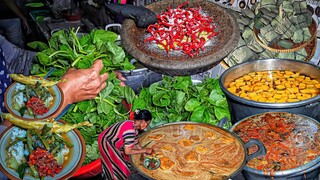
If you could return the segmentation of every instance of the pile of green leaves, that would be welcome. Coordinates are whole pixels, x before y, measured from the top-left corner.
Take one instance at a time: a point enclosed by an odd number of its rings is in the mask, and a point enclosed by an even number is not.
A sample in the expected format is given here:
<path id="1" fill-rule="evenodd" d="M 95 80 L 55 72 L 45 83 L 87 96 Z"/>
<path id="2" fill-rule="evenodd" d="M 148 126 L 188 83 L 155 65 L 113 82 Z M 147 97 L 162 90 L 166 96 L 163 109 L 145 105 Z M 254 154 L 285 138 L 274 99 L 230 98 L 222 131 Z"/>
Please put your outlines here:
<path id="1" fill-rule="evenodd" d="M 179 76 L 175 77 L 165 76 L 162 81 L 151 84 L 149 88 L 142 88 L 137 98 L 133 100 L 132 109 L 147 109 L 151 111 L 153 118 L 150 127 L 152 127 L 167 123 L 183 121 L 190 121 L 206 123 L 217 125 L 222 118 L 227 117 L 230 121 L 230 114 L 225 94 L 223 92 L 220 88 L 218 79 L 212 78 L 206 78 L 202 80 L 202 82 L 197 84 L 193 83 L 190 76 Z M 230 124 L 226 124 L 227 127 Z"/>
<path id="2" fill-rule="evenodd" d="M 77 37 L 77 33 L 73 30 L 68 31 L 62 30 L 53 34 L 47 44 L 42 42 L 35 42 L 29 43 L 29 46 L 39 50 L 36 56 L 37 62 L 33 64 L 31 74 L 41 76 L 46 75 L 51 68 L 56 68 L 49 77 L 52 79 L 59 79 L 71 67 L 82 69 L 88 68 L 98 59 L 102 59 L 104 66 L 100 73 L 108 72 L 109 76 L 107 83 L 107 87 L 101 91 L 97 97 L 93 99 L 80 102 L 73 104 L 71 108 L 61 119 L 69 123 L 78 123 L 84 121 L 88 121 L 92 123 L 93 127 L 83 127 L 78 128 L 86 143 L 86 157 L 83 165 L 87 164 L 99 158 L 100 156 L 97 143 L 98 135 L 110 125 L 128 118 L 129 114 L 126 109 L 121 103 L 124 99 L 131 104 L 135 95 L 134 91 L 128 86 L 124 87 L 120 86 L 120 80 L 116 78 L 114 70 L 130 70 L 135 68 L 129 61 L 123 49 L 115 43 L 118 35 L 114 32 L 102 30 L 93 30 L 88 34 L 81 37 Z"/>
<path id="3" fill-rule="evenodd" d="M 38 41 L 28 43 L 29 47 L 39 50 L 36 56 L 37 62 L 32 65 L 31 72 L 32 75 L 44 76 L 51 68 L 55 68 L 55 71 L 51 74 L 50 78 L 55 79 L 59 78 L 71 67 L 83 69 L 88 68 L 98 59 L 102 59 L 105 66 L 102 72 L 110 72 L 117 69 L 126 70 L 131 70 L 135 68 L 126 57 L 126 54 L 122 47 L 118 46 L 115 42 L 118 36 L 116 33 L 99 29 L 91 31 L 89 34 L 83 35 L 80 37 L 77 36 L 78 32 L 73 29 L 69 30 L 62 30 L 55 32 L 49 40 L 48 44 Z"/>

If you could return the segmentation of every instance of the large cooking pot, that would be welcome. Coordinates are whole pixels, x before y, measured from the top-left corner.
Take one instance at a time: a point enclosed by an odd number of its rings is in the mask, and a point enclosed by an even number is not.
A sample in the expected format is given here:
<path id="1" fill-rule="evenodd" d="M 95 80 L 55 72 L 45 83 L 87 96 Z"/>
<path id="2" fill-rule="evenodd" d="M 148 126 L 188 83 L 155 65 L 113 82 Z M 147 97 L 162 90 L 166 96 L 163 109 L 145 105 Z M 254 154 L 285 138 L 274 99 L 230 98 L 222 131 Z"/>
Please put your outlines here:
<path id="1" fill-rule="evenodd" d="M 244 145 L 243 141 L 231 132 L 219 127 L 202 123 L 183 121 L 185 122 L 168 123 L 149 130 L 143 133 L 139 138 L 140 146 L 153 147 L 157 158 L 160 158 L 160 167 L 154 170 L 149 170 L 144 165 L 144 155 L 140 155 L 138 154 L 130 156 L 132 166 L 143 176 L 148 179 L 173 179 L 177 180 L 182 179 L 226 179 L 234 177 L 242 171 L 247 161 L 266 153 L 264 148 L 260 141 L 254 140 L 248 142 Z M 247 148 L 256 145 L 260 148 L 255 154 L 247 155 Z"/>
<path id="2" fill-rule="evenodd" d="M 310 63 L 300 61 L 283 59 L 264 59 L 262 60 L 258 60 L 250 61 L 243 63 L 239 64 L 228 69 L 222 74 L 219 80 L 220 86 L 222 90 L 226 95 L 231 115 L 231 119 L 233 124 L 242 119 L 251 115 L 259 113 L 271 111 L 274 112 L 287 112 L 306 115 L 320 121 L 320 95 L 304 100 L 296 102 L 284 103 L 267 103 L 254 101 L 245 99 L 235 95 L 228 91 L 227 88 L 234 80 L 242 76 L 251 72 L 273 70 L 288 70 L 301 73 L 317 80 L 320 81 L 320 67 L 317 66 Z"/>
<path id="3" fill-rule="evenodd" d="M 253 137 L 261 140 L 266 148 L 267 152 L 265 159 L 253 161 L 252 163 L 248 162 L 242 173 L 247 180 L 265 179 L 284 180 L 299 180 L 301 179 L 316 180 L 320 179 L 320 158 L 319 154 L 320 144 L 320 123 L 314 119 L 303 115 L 295 114 L 284 112 L 267 112 L 253 115 L 243 119 L 233 125 L 230 131 L 234 133 L 245 141 L 251 138 L 247 137 Z M 296 164 L 292 163 L 294 168 L 287 168 L 286 166 L 279 170 L 273 168 L 278 168 L 283 166 L 283 164 L 287 165 L 291 165 L 287 160 L 289 155 L 291 159 L 295 159 L 295 156 L 303 157 L 307 152 L 311 159 L 303 160 L 305 164 L 299 166 Z M 271 157 L 268 161 L 267 158 L 273 156 L 274 154 L 278 154 L 275 159 L 279 162 L 278 167 L 273 166 L 272 170 L 257 170 L 260 168 L 255 168 L 251 166 L 254 163 L 259 165 L 263 164 L 258 162 L 267 162 L 270 164 L 275 161 Z M 290 125 L 284 129 L 286 130 L 277 131 L 282 125 L 278 122 L 285 122 L 286 125 Z M 279 140 L 274 140 L 277 136 L 269 134 L 274 132 L 281 134 Z M 281 145 L 277 144 L 274 148 L 275 142 L 282 143 Z M 315 150 L 318 155 L 311 155 Z M 266 137 L 268 137 L 274 137 L 269 141 Z M 312 142 L 312 147 L 308 148 L 310 142 Z M 277 128 L 270 128 L 275 124 Z M 289 131 L 288 127 L 293 127 Z M 253 133 L 257 131 L 259 135 Z M 301 154 L 296 153 L 301 151 Z M 287 130 L 290 132 L 284 132 Z M 297 162 L 297 160 L 291 162 Z M 283 163 L 284 160 L 287 163 Z"/>
<path id="4" fill-rule="evenodd" d="M 133 70 L 119 70 L 119 73 L 120 71 L 125 79 L 126 79 L 125 84 L 133 89 L 135 93 L 139 93 L 143 87 L 149 87 L 151 84 L 162 80 L 162 74 L 160 74 L 150 70 L 142 65 L 134 59 L 132 59 L 131 62 L 135 67 L 135 69 Z"/>

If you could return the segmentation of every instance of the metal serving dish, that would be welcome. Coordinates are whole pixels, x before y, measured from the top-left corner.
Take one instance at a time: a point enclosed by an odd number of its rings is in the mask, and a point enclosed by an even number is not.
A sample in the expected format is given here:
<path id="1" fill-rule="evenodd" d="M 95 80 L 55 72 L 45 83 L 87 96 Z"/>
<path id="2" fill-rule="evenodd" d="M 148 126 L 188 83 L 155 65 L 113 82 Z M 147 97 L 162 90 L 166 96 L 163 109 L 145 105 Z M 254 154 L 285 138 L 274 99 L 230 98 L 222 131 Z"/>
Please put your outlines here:
<path id="1" fill-rule="evenodd" d="M 265 155 L 265 149 L 260 141 L 254 140 L 247 142 L 245 145 L 242 140 L 231 132 L 217 126 L 202 123 L 183 121 L 184 122 L 170 123 L 158 126 L 143 133 L 139 138 L 140 146 L 153 147 L 156 155 L 161 161 L 159 168 L 152 170 L 147 169 L 143 164 L 144 160 L 144 155 L 140 155 L 138 154 L 130 156 L 132 166 L 143 176 L 148 179 L 156 179 L 160 180 L 171 179 L 179 180 L 192 179 L 226 179 L 234 177 L 242 171 L 247 162 L 253 158 L 261 155 Z M 260 149 L 255 153 L 247 156 L 247 149 L 253 145 L 257 145 Z"/>
<path id="2" fill-rule="evenodd" d="M 287 119 L 291 118 L 290 124 L 293 120 L 295 128 L 289 133 L 296 133 L 298 138 L 292 138 L 291 140 L 292 144 L 294 144 L 298 147 L 305 147 L 308 141 L 301 141 L 304 139 L 309 139 L 309 141 L 314 140 L 313 148 L 318 148 L 319 150 L 319 145 L 315 145 L 320 141 L 320 123 L 314 119 L 306 116 L 297 114 L 282 112 L 269 112 L 265 113 L 261 113 L 250 116 L 243 119 L 239 121 L 231 127 L 230 131 L 236 133 L 237 130 L 242 129 L 246 129 L 243 123 L 247 123 L 259 130 L 259 124 L 263 123 L 265 127 L 269 127 L 272 124 L 267 121 L 262 123 L 261 121 L 256 121 L 260 118 L 265 118 L 266 114 L 277 115 Z M 305 164 L 291 169 L 275 171 L 273 172 L 266 172 L 250 167 L 246 165 L 242 173 L 247 180 L 257 180 L 255 179 L 264 180 L 268 180 L 272 179 L 279 180 L 299 180 L 303 179 L 314 180 L 318 180 L 320 177 L 320 156 L 317 156 L 316 158 Z M 307 153 L 307 149 L 305 153 Z M 268 154 L 268 148 L 267 151 Z"/>
<path id="3" fill-rule="evenodd" d="M 306 115 L 320 121 L 320 95 L 304 100 L 298 102 L 286 103 L 267 103 L 248 100 L 235 95 L 228 91 L 227 88 L 234 80 L 242 76 L 251 72 L 273 70 L 288 70 L 300 73 L 309 76 L 314 79 L 320 82 L 320 67 L 310 63 L 295 60 L 279 59 L 265 59 L 259 60 L 250 61 L 243 63 L 239 64 L 228 69 L 222 74 L 219 81 L 221 89 L 226 95 L 231 115 L 232 123 L 235 123 L 240 120 L 251 115 L 269 111 L 276 112 L 287 112 Z"/>

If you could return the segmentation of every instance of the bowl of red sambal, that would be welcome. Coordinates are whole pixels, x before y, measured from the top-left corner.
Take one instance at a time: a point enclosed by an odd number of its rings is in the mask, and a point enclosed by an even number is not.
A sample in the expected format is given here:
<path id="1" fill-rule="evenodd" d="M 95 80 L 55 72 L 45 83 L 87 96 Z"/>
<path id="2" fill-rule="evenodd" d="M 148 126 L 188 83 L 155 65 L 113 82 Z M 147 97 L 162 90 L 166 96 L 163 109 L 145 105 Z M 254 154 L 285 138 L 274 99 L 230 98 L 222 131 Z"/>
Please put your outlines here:
<path id="1" fill-rule="evenodd" d="M 249 141 L 251 139 L 259 139 L 264 145 L 267 151 L 266 155 L 257 157 L 247 162 L 244 173 L 247 179 L 271 178 L 278 179 L 285 178 L 316 179 L 319 177 L 320 163 L 320 123 L 314 119 L 303 115 L 284 112 L 264 112 L 266 113 L 256 114 L 245 118 L 234 124 L 230 130 L 238 136 L 245 142 Z M 257 147 L 254 146 L 249 148 L 249 154 L 258 151 Z"/>

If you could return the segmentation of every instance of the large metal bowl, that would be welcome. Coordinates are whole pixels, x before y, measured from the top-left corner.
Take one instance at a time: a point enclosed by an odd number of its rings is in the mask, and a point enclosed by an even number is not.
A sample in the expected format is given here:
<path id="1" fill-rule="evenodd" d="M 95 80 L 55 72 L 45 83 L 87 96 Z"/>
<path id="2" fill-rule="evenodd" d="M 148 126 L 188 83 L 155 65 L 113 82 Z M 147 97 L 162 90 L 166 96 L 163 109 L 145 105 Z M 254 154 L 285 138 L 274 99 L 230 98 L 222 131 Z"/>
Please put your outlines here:
<path id="1" fill-rule="evenodd" d="M 122 43 L 127 52 L 129 53 L 142 64 L 149 69 L 159 73 L 175 76 L 186 75 L 191 75 L 200 73 L 210 69 L 221 61 L 227 55 L 232 51 L 237 44 L 240 36 L 240 32 L 238 24 L 234 16 L 225 9 L 216 4 L 207 1 L 199 0 L 189 0 L 189 7 L 196 7 L 200 5 L 203 11 L 209 15 L 212 16 L 218 33 L 214 40 L 215 44 L 211 46 L 204 51 L 191 58 L 187 55 L 174 53 L 168 53 L 164 50 L 160 50 L 157 48 L 150 48 L 149 43 L 143 43 L 147 33 L 146 28 L 138 28 L 132 19 L 127 19 L 123 22 L 121 32 Z M 168 6 L 174 8 L 186 1 L 163 0 L 149 4 L 146 7 L 156 13 L 160 13 L 166 10 Z"/>
<path id="2" fill-rule="evenodd" d="M 320 121 L 320 95 L 316 96 L 315 97 L 297 102 L 287 103 L 267 103 L 254 101 L 245 99 L 235 95 L 228 91 L 227 88 L 234 80 L 242 76 L 251 72 L 273 70 L 288 70 L 300 73 L 309 76 L 314 79 L 320 82 L 320 67 L 310 63 L 295 60 L 279 59 L 264 59 L 262 60 L 256 60 L 243 63 L 239 64 L 228 69 L 222 74 L 219 80 L 221 89 L 226 95 L 231 115 L 232 123 L 235 123 L 244 118 L 258 113 L 273 111 L 274 112 L 286 112 L 306 115 Z"/>
<path id="3" fill-rule="evenodd" d="M 272 179 L 277 180 L 281 180 L 288 179 L 293 180 L 308 179 L 312 179 L 317 180 L 320 176 L 320 156 L 319 156 L 307 163 L 298 167 L 291 169 L 275 171 L 276 172 L 267 172 L 256 169 L 251 167 L 247 165 L 244 167 L 243 174 L 247 180 L 257 180 L 255 179 L 264 180 L 268 180 Z M 291 118 L 295 119 L 296 125 L 295 123 L 295 128 L 297 132 L 304 131 L 308 137 L 308 138 L 313 139 L 316 143 L 319 133 L 320 123 L 314 119 L 306 116 L 292 113 L 280 112 L 269 112 L 263 113 L 253 115 L 245 118 L 239 121 L 231 127 L 230 131 L 236 133 L 235 131 L 244 127 L 240 124 L 247 122 L 251 122 L 252 119 L 256 119 L 264 117 L 267 114 L 281 116 L 284 118 Z M 293 139 L 293 142 L 299 144 L 299 142 L 302 143 L 299 139 Z M 253 126 L 258 126 L 256 125 L 261 121 L 257 121 L 256 120 L 257 124 L 252 123 L 249 124 Z M 269 127 L 268 122 L 264 126 Z M 315 142 L 314 148 L 318 147 Z M 268 154 L 268 148 L 267 150 L 267 156 Z"/>
<path id="4" fill-rule="evenodd" d="M 237 136 L 233 133 L 226 130 L 220 127 L 203 123 L 184 121 L 171 123 L 158 126 L 147 131 L 140 135 L 139 142 L 142 147 L 146 146 L 147 148 L 152 147 L 157 155 L 161 162 L 160 168 L 153 170 L 147 169 L 143 164 L 145 156 L 139 154 L 131 155 L 130 158 L 132 166 L 143 176 L 148 179 L 166 180 L 169 179 L 181 180 L 190 179 L 221 179 L 221 172 L 224 172 L 225 179 L 233 178 L 240 173 L 246 164 L 246 162 L 256 157 L 265 155 L 266 152 L 262 142 L 254 139 L 245 143 Z M 204 154 L 199 153 L 198 156 L 200 156 L 198 162 L 186 161 L 185 157 L 190 151 L 195 151 L 199 145 L 210 150 Z M 164 155 L 176 163 L 170 169 L 162 170 L 162 159 Z M 252 154 L 248 155 L 247 149 L 256 144 L 260 150 Z M 194 142 L 191 146 L 184 147 L 179 143 L 186 138 Z M 159 134 L 164 136 L 157 140 L 151 139 L 151 137 Z M 173 149 L 162 150 L 162 148 L 167 145 L 171 146 Z M 207 133 L 212 133 L 214 138 L 205 137 Z M 210 165 L 203 165 L 208 161 L 214 163 Z M 197 140 L 192 139 L 192 136 L 196 136 L 200 138 Z M 194 174 L 183 174 L 184 169 L 190 173 Z M 220 173 L 214 173 L 213 171 L 219 169 Z M 229 138 L 228 142 L 225 141 Z M 196 169 L 195 166 L 199 166 Z"/>

